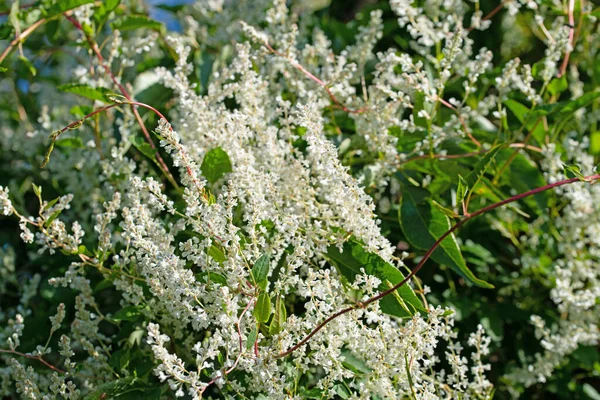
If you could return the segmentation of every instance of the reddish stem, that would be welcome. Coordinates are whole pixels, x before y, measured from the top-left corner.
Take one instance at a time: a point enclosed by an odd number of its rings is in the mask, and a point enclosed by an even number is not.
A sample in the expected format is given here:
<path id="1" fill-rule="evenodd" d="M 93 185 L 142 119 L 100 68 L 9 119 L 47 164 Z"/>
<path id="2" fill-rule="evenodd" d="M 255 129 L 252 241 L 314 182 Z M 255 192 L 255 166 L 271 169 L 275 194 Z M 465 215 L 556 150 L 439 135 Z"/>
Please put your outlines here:
<path id="1" fill-rule="evenodd" d="M 73 17 L 69 15 L 65 15 L 66 19 L 70 21 L 75 27 L 83 33 L 90 47 L 107 74 L 119 89 L 124 97 L 129 101 L 132 111 L 147 141 L 155 152 L 157 161 L 168 179 L 174 187 L 178 188 L 178 185 L 161 156 L 152 139 L 135 105 L 136 104 L 125 87 L 119 82 L 104 59 L 96 43 L 85 31 L 80 23 Z"/>
<path id="2" fill-rule="evenodd" d="M 488 20 L 498 13 L 504 7 L 505 3 L 505 1 L 502 1 L 499 5 L 495 7 L 492 11 L 482 18 L 482 21 L 484 21 Z M 467 30 L 467 32 L 471 32 L 474 28 L 474 26 L 470 26 Z"/>
<path id="3" fill-rule="evenodd" d="M 304 74 L 309 78 L 324 88 L 328 95 L 335 105 L 344 111 L 348 113 L 355 114 L 359 114 L 367 110 L 369 108 L 366 106 L 359 109 L 350 109 L 340 102 L 331 91 L 325 82 L 320 79 L 310 72 L 304 67 L 300 64 L 294 61 L 289 59 L 286 55 L 276 50 L 267 42 L 263 43 L 267 49 L 273 54 L 284 58 L 288 60 L 293 66 Z"/>
<path id="4" fill-rule="evenodd" d="M 439 100 L 441 104 L 454 111 L 459 119 L 460 122 L 466 134 L 470 139 L 477 147 L 481 147 L 481 143 L 471 134 L 464 120 L 457 109 L 452 105 L 443 99 L 438 97 L 437 99 Z"/>
<path id="5" fill-rule="evenodd" d="M 0 349 L 0 353 L 11 354 L 21 356 L 29 359 L 36 360 L 40 362 L 52 370 L 60 373 L 65 374 L 66 372 L 56 367 L 49 363 L 39 356 L 34 356 L 30 354 L 27 354 L 12 350 L 6 350 Z"/>
<path id="6" fill-rule="evenodd" d="M 569 26 L 570 30 L 569 31 L 569 46 L 566 50 L 564 59 L 558 74 L 559 78 L 563 76 L 566 71 L 568 64 L 570 56 L 573 46 L 575 27 L 574 14 L 575 0 L 569 0 L 568 12 Z"/>
<path id="7" fill-rule="evenodd" d="M 286 351 L 275 356 L 275 358 L 279 358 L 287 356 L 308 342 L 313 336 L 327 325 L 331 321 L 357 308 L 363 308 L 374 302 L 379 300 L 396 291 L 414 277 L 417 272 L 423 267 L 425 263 L 442 242 L 445 239 L 468 221 L 480 215 L 505 205 L 553 188 L 581 181 L 591 182 L 600 179 L 600 173 L 582 178 L 572 178 L 563 180 L 534 189 L 487 206 L 475 212 L 465 216 L 439 238 L 426 253 L 416 267 L 400 282 L 389 289 L 378 294 L 361 303 L 343 309 L 330 316 L 319 324 L 303 339 L 298 343 Z"/>

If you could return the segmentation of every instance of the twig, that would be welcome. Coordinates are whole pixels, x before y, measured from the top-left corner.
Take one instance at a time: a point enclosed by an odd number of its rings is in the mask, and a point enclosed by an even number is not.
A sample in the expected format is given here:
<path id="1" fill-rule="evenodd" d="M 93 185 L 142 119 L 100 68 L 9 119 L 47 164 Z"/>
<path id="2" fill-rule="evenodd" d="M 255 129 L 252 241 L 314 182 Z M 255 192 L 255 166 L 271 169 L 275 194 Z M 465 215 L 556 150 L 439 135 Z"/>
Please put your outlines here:
<path id="1" fill-rule="evenodd" d="M 364 308 L 370 304 L 379 300 L 394 292 L 404 285 L 415 276 L 432 254 L 446 238 L 471 219 L 505 205 L 553 188 L 581 181 L 590 182 L 595 181 L 600 179 L 600 174 L 578 178 L 566 179 L 531 190 L 490 205 L 470 214 L 465 216 L 439 238 L 426 253 L 415 268 L 400 282 L 389 289 L 382 292 L 364 301 L 343 309 L 330 316 L 316 326 L 306 337 L 286 351 L 275 356 L 275 358 L 281 358 L 290 354 L 305 344 L 317 333 L 322 329 L 330 322 L 338 317 L 358 308 Z"/>
<path id="2" fill-rule="evenodd" d="M 498 13 L 504 6 L 507 0 L 504 0 L 489 13 L 480 20 L 484 21 L 488 20 Z M 467 30 L 467 34 L 476 28 L 474 26 L 470 26 Z"/>
<path id="3" fill-rule="evenodd" d="M 20 356 L 30 359 L 37 360 L 46 366 L 54 371 L 64 374 L 67 372 L 65 371 L 64 371 L 54 366 L 46 361 L 40 356 L 34 356 L 30 354 L 27 354 L 12 350 L 8 350 L 0 349 L 0 353 L 17 355 Z"/>
<path id="4" fill-rule="evenodd" d="M 82 26 L 74 17 L 65 14 L 66 19 L 70 21 L 75 27 L 83 33 L 90 47 L 96 56 L 100 64 L 105 70 L 113 82 L 119 89 L 124 97 L 128 100 L 131 106 L 131 109 L 147 141 L 155 152 L 156 158 L 159 165 L 166 177 L 175 188 L 179 189 L 179 186 L 164 161 L 154 143 L 140 115 L 135 106 L 131 96 L 127 90 L 117 79 L 105 61 L 96 42 L 86 33 Z"/>
<path id="5" fill-rule="evenodd" d="M 291 60 L 284 54 L 274 49 L 269 43 L 265 41 L 264 44 L 267 49 L 273 54 L 282 57 L 286 59 L 290 62 L 292 66 L 299 70 L 309 78 L 324 88 L 327 93 L 334 104 L 340 108 L 344 111 L 348 113 L 355 114 L 359 114 L 367 110 L 369 108 L 366 106 L 359 109 L 351 109 L 347 107 L 336 98 L 329 88 L 327 84 L 310 72 L 304 67 L 300 64 L 295 61 Z"/>
<path id="6" fill-rule="evenodd" d="M 237 321 L 236 325 L 238 334 L 239 344 L 239 353 L 234 363 L 228 370 L 224 371 L 223 377 L 232 372 L 235 369 L 241 358 L 243 350 L 243 340 L 241 330 L 241 321 L 243 317 L 253 302 L 254 299 L 251 299 L 245 307 Z M 201 394 L 212 384 L 218 379 L 222 377 L 220 376 L 214 378 L 207 383 L 206 387 L 203 388 L 200 393 Z"/>
<path id="7" fill-rule="evenodd" d="M 17 34 L 0 56 L 0 62 L 1 64 L 8 55 L 14 46 L 21 42 L 25 39 L 36 29 L 47 21 L 44 17 L 34 23 L 22 32 L 19 34 Z"/>
<path id="8" fill-rule="evenodd" d="M 565 52 L 565 56 L 562 64 L 558 74 L 559 78 L 563 76 L 566 71 L 568 64 L 571 51 L 572 53 L 573 46 L 575 27 L 574 14 L 575 0 L 569 0 L 568 10 L 569 30 L 569 44 Z"/>
<path id="9" fill-rule="evenodd" d="M 464 120 L 456 107 L 449 103 L 445 100 L 443 98 L 437 97 L 437 100 L 442 104 L 448 108 L 454 111 L 458 118 L 462 126 L 465 133 L 470 139 L 477 147 L 481 147 L 481 143 L 471 134 Z"/>

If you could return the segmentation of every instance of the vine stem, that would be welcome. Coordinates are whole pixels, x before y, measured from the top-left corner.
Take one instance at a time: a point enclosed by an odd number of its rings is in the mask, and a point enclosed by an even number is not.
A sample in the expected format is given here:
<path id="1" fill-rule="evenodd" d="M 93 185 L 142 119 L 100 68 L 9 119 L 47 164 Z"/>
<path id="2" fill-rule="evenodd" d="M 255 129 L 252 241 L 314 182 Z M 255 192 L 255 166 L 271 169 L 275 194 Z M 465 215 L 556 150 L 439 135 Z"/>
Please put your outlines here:
<path id="1" fill-rule="evenodd" d="M 481 144 L 471 133 L 468 129 L 468 128 L 465 122 L 458 109 L 448 102 L 443 99 L 437 96 L 437 100 L 442 104 L 448 108 L 454 111 L 458 118 L 465 132 L 465 133 L 469 138 L 477 147 L 481 148 Z"/>
<path id="2" fill-rule="evenodd" d="M 155 152 L 157 161 L 166 177 L 173 186 L 179 190 L 179 186 L 164 161 L 155 145 L 140 115 L 131 96 L 127 90 L 117 79 L 104 59 L 97 44 L 85 31 L 83 27 L 73 16 L 65 14 L 65 18 L 69 21 L 79 30 L 83 33 L 91 49 L 104 69 L 106 73 L 128 101 L 131 107 L 131 109 L 143 133 L 146 140 Z"/>
<path id="3" fill-rule="evenodd" d="M 575 24 L 574 17 L 575 0 L 569 0 L 568 10 L 569 30 L 569 45 L 565 52 L 565 55 L 559 73 L 557 74 L 558 78 L 562 77 L 565 73 L 567 68 L 570 56 L 574 43 Z"/>
<path id="4" fill-rule="evenodd" d="M 17 351 L 0 349 L 0 353 L 16 355 L 24 357 L 30 359 L 37 360 L 52 370 L 60 373 L 64 374 L 67 372 L 58 368 L 44 360 L 41 356 L 34 356 L 30 354 L 22 353 Z"/>
<path id="5" fill-rule="evenodd" d="M 329 323 L 340 316 L 358 308 L 363 308 L 393 293 L 405 284 L 416 275 L 433 253 L 445 239 L 470 220 L 478 216 L 505 205 L 548 190 L 561 186 L 570 184 L 581 181 L 592 182 L 600 179 L 600 174 L 596 174 L 580 178 L 577 177 L 563 180 L 531 190 L 490 205 L 483 208 L 470 214 L 466 215 L 440 237 L 436 241 L 426 253 L 416 267 L 400 282 L 389 289 L 379 293 L 365 301 L 343 309 L 333 314 L 320 323 L 303 339 L 291 348 L 275 356 L 275 358 L 281 358 L 290 354 L 308 342 L 312 337 Z"/>
<path id="6" fill-rule="evenodd" d="M 501 11 L 504 6 L 506 2 L 511 1 L 509 0 L 504 0 L 489 13 L 485 16 L 483 17 L 481 21 L 485 21 L 490 19 L 491 18 L 500 11 Z M 467 32 L 471 32 L 475 28 L 474 26 L 470 26 L 467 30 Z"/>
<path id="7" fill-rule="evenodd" d="M 10 43 L 0 56 L 0 62 L 1 64 L 8 55 L 14 46 L 21 42 L 40 26 L 44 24 L 47 21 L 44 17 L 30 26 L 26 29 L 20 34 L 16 35 L 14 39 Z"/>
<path id="8" fill-rule="evenodd" d="M 334 104 L 340 108 L 345 112 L 352 114 L 358 114 L 362 113 L 369 108 L 366 106 L 359 109 L 351 109 L 347 107 L 337 99 L 331 91 L 326 83 L 316 76 L 310 72 L 304 67 L 296 61 L 292 60 L 284 54 L 274 49 L 269 43 L 265 41 L 264 44 L 267 49 L 273 54 L 286 59 L 291 63 L 291 65 L 300 71 L 309 78 L 324 88 L 330 98 Z"/>

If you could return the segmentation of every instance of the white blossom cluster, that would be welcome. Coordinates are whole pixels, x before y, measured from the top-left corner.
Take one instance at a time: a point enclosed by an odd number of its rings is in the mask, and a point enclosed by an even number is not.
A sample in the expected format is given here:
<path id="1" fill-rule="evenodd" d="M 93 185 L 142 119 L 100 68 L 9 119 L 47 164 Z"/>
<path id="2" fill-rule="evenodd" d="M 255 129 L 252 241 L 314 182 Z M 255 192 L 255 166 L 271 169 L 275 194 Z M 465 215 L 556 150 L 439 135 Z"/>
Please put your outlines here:
<path id="1" fill-rule="evenodd" d="M 160 67 L 140 75 L 130 87 L 136 96 L 156 81 L 174 92 L 168 121 L 161 116 L 154 131 L 168 165 L 165 172 L 156 158 L 149 157 L 167 177 L 171 173 L 178 185 L 168 188 L 149 160 L 133 159 L 131 149 L 139 147 L 136 118 L 125 101 L 111 124 L 121 138 L 82 133 L 83 145 L 66 152 L 57 151 L 41 178 L 64 183 L 64 194 L 51 202 L 39 188 L 37 215 L 26 216 L 24 204 L 12 200 L 19 185 L 0 186 L 0 216 L 17 218 L 23 242 L 34 245 L 40 258 L 60 252 L 75 259 L 48 282 L 52 288 L 67 288 L 77 293 L 71 310 L 61 302 L 51 320 L 48 341 L 24 357 L 39 362 L 50 356 L 60 360 L 51 374 L 39 373 L 19 358 L 21 340 L 41 278 L 37 274 L 24 286 L 17 280 L 14 249 L 0 247 L 0 295 L 11 286 L 23 286 L 18 308 L 0 309 L 2 360 L 10 360 L 0 371 L 0 392 L 17 382 L 15 391 L 23 398 L 78 398 L 129 372 L 115 371 L 111 350 L 123 342 L 145 348 L 156 377 L 178 397 L 200 398 L 219 389 L 250 398 L 301 399 L 297 383 L 310 375 L 310 386 L 324 398 L 491 399 L 494 388 L 488 378 L 491 341 L 481 325 L 465 339 L 456 330 L 453 310 L 428 304 L 417 281 L 407 283 L 425 301 L 425 311 L 404 319 L 384 313 L 379 302 L 358 306 L 378 293 L 384 281 L 363 271 L 350 283 L 330 261 L 329 249 L 343 249 L 350 238 L 397 270 L 405 270 L 403 254 L 389 240 L 375 211 L 391 211 L 400 187 L 392 175 L 408 158 L 446 154 L 441 145 L 459 138 L 482 150 L 471 130 L 506 135 L 507 99 L 522 95 L 533 107 L 544 105 L 542 93 L 559 70 L 563 55 L 573 50 L 563 18 L 555 18 L 550 29 L 543 24 L 547 9 L 534 1 L 506 1 L 508 26 L 519 12 L 533 12 L 547 48 L 538 66 L 540 82 L 535 83 L 533 67 L 512 56 L 512 42 L 507 47 L 508 61 L 499 65 L 502 55 L 477 47 L 469 32 L 491 27 L 476 1 L 442 0 L 421 2 L 390 0 L 390 8 L 410 36 L 407 40 L 413 55 L 394 50 L 375 50 L 384 31 L 382 10 L 371 11 L 352 44 L 336 53 L 328 34 L 301 17 L 311 2 L 203 0 L 191 5 L 184 32 L 165 39 L 176 60 L 174 68 Z M 559 217 L 551 219 L 561 238 L 547 238 L 559 251 L 551 297 L 561 316 L 560 324 L 549 327 L 539 315 L 531 318 L 543 351 L 528 365 L 507 378 L 526 387 L 544 380 L 579 346 L 599 344 L 600 278 L 596 265 L 600 256 L 600 186 L 574 185 L 557 191 L 566 201 Z M 72 67 L 72 75 L 82 84 L 116 91 L 141 54 L 155 54 L 158 33 L 125 39 L 117 30 L 106 44 L 106 64 L 119 71 L 112 80 L 100 61 Z M 22 133 L 0 126 L 0 145 L 28 159 L 38 159 L 47 132 L 63 127 L 66 119 L 45 107 L 36 127 L 29 124 Z M 100 274 L 119 293 L 118 304 L 143 320 L 126 339 L 104 334 L 100 324 L 118 325 L 122 315 L 104 314 L 89 273 Z M 205 88 L 193 78 L 192 48 L 221 48 Z M 543 148 L 545 177 L 550 184 L 565 177 L 561 162 L 565 158 L 552 143 Z M 563 143 L 567 157 L 588 173 L 595 167 L 584 142 L 571 139 Z M 340 109 L 357 130 L 352 140 L 327 130 Z M 217 178 L 206 172 L 215 149 L 225 153 L 229 164 Z M 301 341 L 323 321 L 352 304 L 354 309 L 332 320 L 306 342 Z M 257 321 L 266 296 L 273 318 L 271 327 Z M 265 282 L 256 282 L 253 270 L 265 257 L 269 268 Z M 398 136 L 418 138 L 410 152 L 401 151 Z M 79 7 L 73 17 L 90 22 L 93 7 Z M 358 172 L 348 166 L 364 157 L 370 161 Z M 581 83 L 578 70 L 568 70 L 574 87 Z M 444 100 L 444 93 L 451 84 L 460 95 Z M 364 149 L 354 149 L 353 139 L 364 141 Z M 528 140 L 527 133 L 515 132 L 515 140 Z M 452 116 L 440 124 L 442 112 Z M 427 188 L 431 176 L 418 183 Z M 528 237 L 533 249 L 539 238 Z"/>
<path id="2" fill-rule="evenodd" d="M 552 220 L 561 236 L 555 237 L 544 237 L 559 254 L 552 269 L 555 280 L 550 296 L 560 316 L 558 323 L 549 325 L 541 316 L 533 315 L 530 320 L 535 329 L 535 335 L 540 341 L 542 349 L 528 365 L 510 375 L 510 378 L 527 386 L 540 382 L 544 382 L 552 375 L 553 371 L 567 360 L 569 355 L 582 346 L 597 346 L 600 342 L 600 272 L 597 267 L 600 257 L 600 186 L 576 184 L 568 187 L 555 189 L 565 200 L 565 205 L 559 217 Z M 589 143 L 586 138 L 580 141 L 576 139 L 575 131 L 568 137 L 563 144 L 567 160 L 576 160 L 582 171 L 590 173 L 595 170 L 594 159 L 587 151 Z M 549 144 L 545 149 L 545 159 L 543 165 L 548 182 L 552 183 L 566 178 L 565 166 L 555 144 Z M 541 245 L 541 239 L 533 237 L 527 240 L 535 247 Z M 528 262 L 524 265 L 529 268 L 536 267 Z"/>

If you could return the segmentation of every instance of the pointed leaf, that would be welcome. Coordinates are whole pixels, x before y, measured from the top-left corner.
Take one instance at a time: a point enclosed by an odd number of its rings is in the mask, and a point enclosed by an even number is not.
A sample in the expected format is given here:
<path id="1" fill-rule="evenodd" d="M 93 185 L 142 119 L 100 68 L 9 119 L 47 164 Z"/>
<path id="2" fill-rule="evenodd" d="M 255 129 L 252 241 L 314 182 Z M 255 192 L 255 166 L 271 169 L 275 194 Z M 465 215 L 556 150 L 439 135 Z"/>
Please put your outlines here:
<path id="1" fill-rule="evenodd" d="M 287 313 L 284 302 L 281 297 L 282 296 L 277 296 L 274 315 L 269 327 L 269 334 L 272 335 L 279 333 L 282 330 L 283 326 L 287 319 Z"/>
<path id="2" fill-rule="evenodd" d="M 255 263 L 251 271 L 252 275 L 256 284 L 267 280 L 268 275 L 270 266 L 270 261 L 268 255 L 263 254 Z"/>
<path id="3" fill-rule="evenodd" d="M 232 166 L 228 155 L 222 148 L 218 147 L 209 151 L 205 156 L 201 166 L 202 173 L 210 183 L 214 183 L 224 175 L 232 171 Z"/>
<path id="4" fill-rule="evenodd" d="M 253 314 L 258 322 L 265 323 L 267 322 L 271 314 L 271 301 L 270 296 L 266 293 L 261 293 L 256 301 L 254 308 Z"/>
<path id="5" fill-rule="evenodd" d="M 496 146 L 491 149 L 478 161 L 474 167 L 472 172 L 466 177 L 466 182 L 468 189 L 468 193 L 472 192 L 478 183 L 494 160 L 501 148 L 501 146 Z"/>
<path id="6" fill-rule="evenodd" d="M 151 19 L 144 15 L 129 15 L 120 18 L 114 21 L 110 24 L 113 30 L 121 30 L 119 31 L 133 30 L 143 28 L 157 30 L 161 30 L 163 25 L 159 22 Z"/>
<path id="7" fill-rule="evenodd" d="M 358 241 L 352 239 L 344 244 L 342 253 L 335 245 L 328 248 L 327 256 L 340 272 L 348 281 L 352 282 L 356 279 L 356 275 L 362 274 L 361 269 L 364 269 L 365 273 L 377 277 L 382 281 L 378 289 L 382 291 L 389 289 L 388 282 L 393 286 L 402 281 L 406 277 L 397 268 L 383 260 L 379 255 L 365 251 L 363 247 Z M 426 312 L 421 302 L 409 285 L 405 284 L 396 291 L 397 297 L 395 295 L 383 297 L 380 301 L 380 306 L 383 312 L 392 315 L 403 318 L 412 316 L 417 312 Z"/>
<path id="8" fill-rule="evenodd" d="M 94 88 L 88 85 L 83 84 L 79 84 L 73 83 L 73 84 L 60 85 L 57 89 L 63 92 L 72 93 L 93 100 L 101 101 L 107 103 L 112 103 L 110 97 L 113 93 L 108 89 L 100 87 Z"/>
<path id="9" fill-rule="evenodd" d="M 403 188 L 401 204 L 399 210 L 399 219 L 401 228 L 408 241 L 415 247 L 424 250 L 430 249 L 439 238 L 451 228 L 450 223 L 447 216 L 430 204 L 427 200 L 430 194 L 426 190 L 405 185 Z M 473 284 L 486 288 L 494 288 L 491 284 L 477 278 L 468 268 L 463 258 L 459 247 L 453 234 L 444 239 L 430 257 L 438 263 L 446 265 Z"/>

